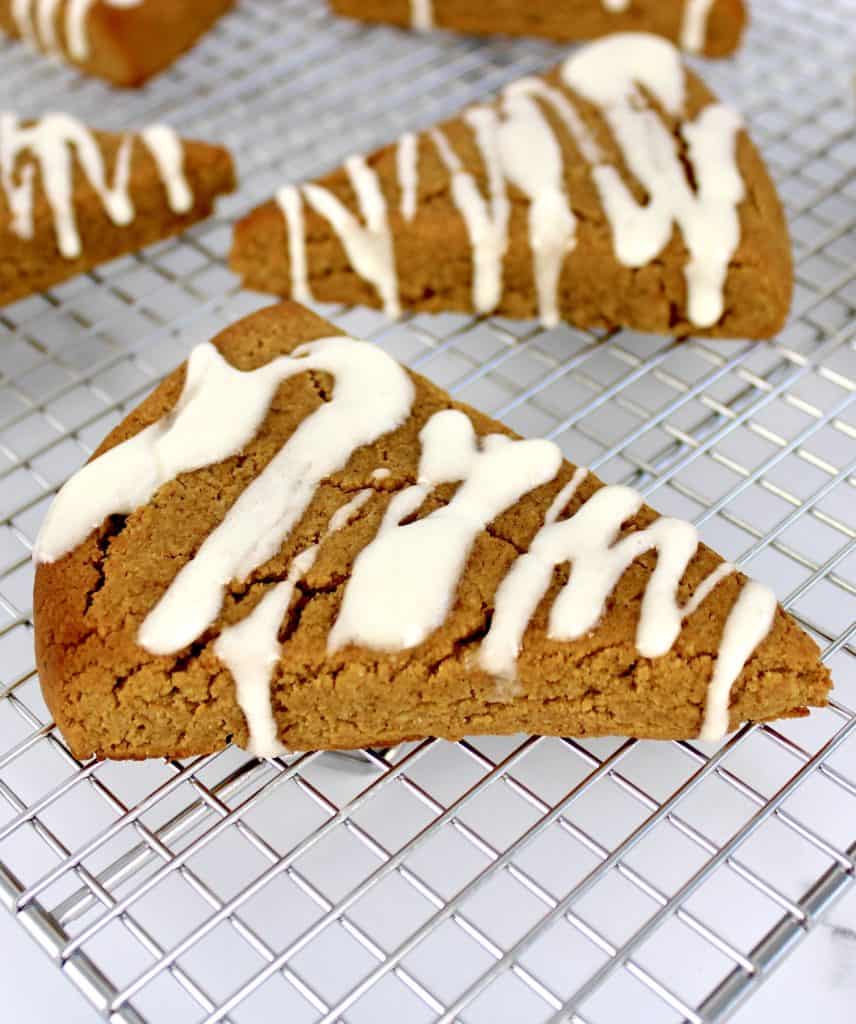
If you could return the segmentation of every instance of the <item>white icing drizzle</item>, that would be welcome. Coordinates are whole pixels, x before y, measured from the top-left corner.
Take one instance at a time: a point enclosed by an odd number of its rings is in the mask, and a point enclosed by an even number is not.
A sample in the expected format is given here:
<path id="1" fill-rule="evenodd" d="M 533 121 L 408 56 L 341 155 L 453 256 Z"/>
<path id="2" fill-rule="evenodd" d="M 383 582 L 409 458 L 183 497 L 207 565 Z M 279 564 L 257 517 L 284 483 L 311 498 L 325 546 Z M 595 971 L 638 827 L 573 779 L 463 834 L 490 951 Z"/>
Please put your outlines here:
<path id="1" fill-rule="evenodd" d="M 141 5 L 146 0 L 69 0 L 66 17 L 66 36 L 70 54 L 77 61 L 84 61 L 90 56 L 90 44 L 87 29 L 87 21 L 89 13 L 96 2 L 104 2 L 113 8 L 128 9 Z"/>
<path id="2" fill-rule="evenodd" d="M 411 6 L 411 26 L 415 29 L 421 31 L 430 31 L 434 26 L 434 21 L 433 0 L 410 0 Z"/>
<path id="3" fill-rule="evenodd" d="M 466 171 L 444 135 L 437 129 L 431 131 L 431 137 L 450 175 L 453 202 L 463 217 L 473 249 L 473 303 L 478 313 L 489 313 L 499 304 L 502 290 L 502 261 L 507 248 L 510 207 L 506 192 L 499 146 L 497 115 L 490 107 L 476 107 L 466 112 L 465 117 L 472 128 L 488 177 L 489 203 L 483 198 L 473 175 Z"/>
<path id="4" fill-rule="evenodd" d="M 336 511 L 330 519 L 329 528 L 329 532 L 336 532 L 342 528 L 355 517 L 359 511 L 372 496 L 374 492 L 371 488 L 365 488 L 356 493 L 354 497 Z"/>
<path id="5" fill-rule="evenodd" d="M 16 162 L 21 154 L 29 155 L 38 167 L 47 199 L 52 209 L 59 250 L 63 257 L 72 259 L 80 256 L 81 244 L 74 211 L 72 150 L 92 188 L 96 191 L 110 219 L 117 225 L 127 225 L 133 219 L 134 211 L 128 192 L 131 138 L 127 137 L 120 146 L 112 185 L 108 185 L 102 154 L 93 134 L 77 120 L 65 114 L 50 114 L 25 127 L 14 114 L 5 113 L 0 116 L 0 175 L 12 215 L 11 231 L 23 239 L 31 239 L 34 233 L 33 202 L 35 166 L 28 164 L 16 174 Z"/>
<path id="6" fill-rule="evenodd" d="M 11 12 L 21 38 L 32 45 L 36 45 L 36 36 L 32 18 L 32 6 L 33 0 L 12 0 L 12 5 Z"/>
<path id="7" fill-rule="evenodd" d="M 494 311 L 501 300 L 510 211 L 506 182 L 520 189 L 529 201 L 529 237 L 540 319 L 548 327 L 559 320 L 558 288 L 565 256 L 575 248 L 577 221 L 568 195 L 561 148 L 541 104 L 549 106 L 572 137 L 581 156 L 589 165 L 612 235 L 616 259 L 626 267 L 643 267 L 658 257 L 678 227 L 690 255 L 685 268 L 688 319 L 700 328 L 713 326 L 724 314 L 724 287 L 730 263 L 740 241 L 739 205 L 746 193 L 737 163 L 737 139 L 742 126 L 739 114 L 722 104 L 711 104 L 680 127 L 696 186 L 689 180 L 676 142 L 665 122 L 646 103 L 640 85 L 650 92 L 670 115 L 681 119 L 685 98 L 685 74 L 677 49 L 665 39 L 643 34 L 623 32 L 591 44 L 564 62 L 561 76 L 569 88 L 598 107 L 609 126 L 630 172 L 648 194 L 641 204 L 614 165 L 609 163 L 574 105 L 573 95 L 536 78 L 525 78 L 506 88 L 497 109 L 478 105 L 465 113 L 486 172 L 488 196 L 483 196 L 474 175 L 468 171 L 442 131 L 434 128 L 429 135 L 451 178 L 451 197 L 465 224 L 472 249 L 474 308 L 483 315 Z M 399 306 L 394 247 L 376 174 L 354 158 L 346 165 L 368 225 L 366 230 L 334 196 L 315 185 L 305 185 L 305 194 L 320 200 L 312 205 L 328 218 L 342 239 L 354 270 L 377 287 L 387 309 L 397 313 Z M 407 134 L 400 139 L 395 155 L 403 218 L 414 218 L 418 199 L 418 139 Z M 288 224 L 290 252 L 299 253 L 292 266 L 305 259 L 305 236 L 299 208 L 279 201 Z M 302 280 L 292 277 L 295 298 Z M 377 231 L 373 231 L 369 210 L 374 210 Z"/>
<path id="8" fill-rule="evenodd" d="M 140 137 L 153 157 L 167 193 L 168 203 L 173 213 L 182 214 L 189 212 L 193 208 L 194 199 L 192 191 L 184 172 L 184 150 L 181 140 L 172 128 L 163 124 L 155 124 L 147 127 L 140 133 Z"/>
<path id="9" fill-rule="evenodd" d="M 359 553 L 345 590 L 340 612 L 329 634 L 328 647 L 332 652 L 350 643 L 394 652 L 418 645 L 443 623 L 448 615 L 475 539 L 498 515 L 518 502 L 523 495 L 553 478 L 561 466 L 562 454 L 554 443 L 538 440 L 512 441 L 503 435 L 491 435 L 478 442 L 470 419 L 460 411 L 448 410 L 433 415 L 420 434 L 422 449 L 418 483 L 395 495 L 388 507 L 376 538 Z M 449 504 L 404 526 L 401 521 L 415 514 L 437 485 L 462 481 Z"/>
<path id="10" fill-rule="evenodd" d="M 82 247 L 74 206 L 73 175 L 75 158 L 90 185 L 99 197 L 106 213 L 116 226 L 127 226 L 135 217 L 129 190 L 133 136 L 125 136 L 118 150 L 112 184 L 107 181 L 105 165 L 99 144 L 91 131 L 71 116 L 60 113 L 49 114 L 26 126 L 12 113 L 0 113 L 0 184 L 5 194 L 11 213 L 10 229 L 18 237 L 29 240 L 34 236 L 34 193 L 37 169 L 52 213 L 59 251 L 65 259 L 75 259 L 81 255 Z M 183 152 L 181 142 L 172 130 L 163 125 L 155 125 L 143 131 L 139 136 L 152 155 L 165 186 L 170 207 L 176 213 L 186 213 L 193 205 L 193 195 L 183 172 Z"/>
<path id="11" fill-rule="evenodd" d="M 571 479 L 558 493 L 545 514 L 544 520 L 547 525 L 555 523 L 571 501 L 574 495 L 589 473 L 586 467 L 579 467 L 575 471 Z"/>
<path id="12" fill-rule="evenodd" d="M 171 413 L 81 468 L 59 491 L 41 528 L 33 550 L 36 562 L 54 562 L 72 550 L 111 514 L 129 514 L 149 501 L 163 484 L 187 472 L 228 459 L 242 450 L 258 431 L 281 380 L 290 375 L 293 361 L 274 361 L 251 372 L 241 372 L 228 363 L 211 344 L 205 343 L 194 348 L 189 358 L 182 392 Z M 222 416 L 224 407 L 232 410 L 229 416 Z"/>
<path id="13" fill-rule="evenodd" d="M 218 527 L 204 541 L 194 558 L 185 564 L 141 626 L 138 639 L 141 646 L 156 654 L 174 653 L 194 641 L 218 617 L 224 588 L 233 579 L 243 580 L 274 555 L 305 512 L 320 482 L 342 468 L 356 449 L 399 427 L 409 415 L 414 393 L 412 382 L 402 367 L 374 345 L 339 337 L 313 342 L 271 364 L 278 382 L 311 369 L 328 372 L 336 379 L 332 398 L 300 423 L 298 428 L 265 468 L 241 494 Z M 221 408 L 236 402 L 232 396 Z M 216 424 L 222 411 L 210 419 Z"/>
<path id="14" fill-rule="evenodd" d="M 32 45 L 52 54 L 60 54 L 60 44 L 56 33 L 57 15 L 63 0 L 13 0 L 12 15 L 21 37 Z M 127 9 L 141 5 L 145 0 L 67 0 L 65 7 L 64 24 L 65 41 L 70 55 L 74 61 L 83 62 L 90 56 L 90 45 L 87 22 L 91 10 L 98 1 L 108 7 Z"/>
<path id="15" fill-rule="evenodd" d="M 636 640 L 637 649 L 643 657 L 656 658 L 670 650 L 681 628 L 682 619 L 695 607 L 677 605 L 677 588 L 699 544 L 696 528 L 684 521 L 661 517 L 644 530 L 635 531 L 616 542 L 622 524 L 640 509 L 644 500 L 638 493 L 624 486 L 601 487 L 570 519 L 548 522 L 536 535 L 527 553 L 518 558 L 498 589 L 493 623 L 481 647 L 480 664 L 494 676 L 513 677 L 525 630 L 548 589 L 556 566 L 571 562 L 571 576 L 555 600 L 550 612 L 549 637 L 559 640 L 574 640 L 593 630 L 601 616 L 608 597 L 629 565 L 644 552 L 654 549 L 658 552 L 657 564 L 644 594 Z M 718 569 L 716 583 L 734 569 Z M 704 596 L 716 584 L 707 583 Z"/>
<path id="16" fill-rule="evenodd" d="M 358 274 L 375 286 L 383 304 L 384 311 L 393 319 L 401 315 L 393 243 L 387 217 L 386 204 L 376 173 L 361 156 L 350 156 L 345 163 L 346 172 L 357 196 L 358 205 L 365 222 L 365 228 L 332 192 L 316 184 L 308 184 L 303 187 L 304 196 L 313 208 L 328 221 L 341 240 L 349 260 Z"/>
<path id="17" fill-rule="evenodd" d="M 271 708 L 270 691 L 271 676 L 281 654 L 278 632 L 291 602 L 296 585 L 315 561 L 318 545 L 313 545 L 293 560 L 286 579 L 269 590 L 248 616 L 237 624 L 223 630 L 214 646 L 214 652 L 231 674 L 235 683 L 237 701 L 246 719 L 249 736 L 247 750 L 256 757 L 270 758 L 287 753 L 286 749 L 278 740 L 276 722 Z"/>
<path id="18" fill-rule="evenodd" d="M 684 13 L 680 38 L 680 42 L 682 47 L 692 53 L 701 53 L 706 43 L 709 14 L 715 0 L 685 0 Z"/>
<path id="19" fill-rule="evenodd" d="M 60 0 L 39 0 L 36 6 L 36 12 L 37 29 L 43 49 L 47 52 L 52 53 L 58 51 L 58 44 L 55 29 L 55 16 L 60 4 Z"/>
<path id="20" fill-rule="evenodd" d="M 718 741 L 727 733 L 729 725 L 729 704 L 731 691 L 744 666 L 758 645 L 769 633 L 773 625 L 777 608 L 775 596 L 768 588 L 750 579 L 743 588 L 725 624 L 712 680 L 708 688 L 704 717 L 699 738 L 708 741 Z"/>
<path id="21" fill-rule="evenodd" d="M 723 289 L 728 267 L 741 237 L 737 207 L 746 192 L 736 161 L 736 144 L 742 121 L 736 112 L 719 104 L 708 105 L 693 122 L 685 122 L 681 128 L 698 186 L 691 189 L 672 133 L 654 111 L 646 107 L 638 86 L 642 85 L 676 118 L 683 112 L 685 84 L 684 72 L 676 49 L 658 37 L 620 33 L 589 46 L 563 64 L 564 83 L 600 108 L 623 152 L 628 167 L 649 194 L 647 204 L 640 205 L 613 165 L 600 163 L 592 171 L 612 230 L 618 260 L 629 267 L 641 267 L 654 260 L 670 241 L 674 224 L 680 228 L 690 256 L 686 269 L 689 320 L 698 327 L 711 327 L 724 313 Z"/>
<path id="22" fill-rule="evenodd" d="M 506 96 L 521 92 L 529 96 L 536 97 L 548 103 L 570 133 L 583 157 L 591 164 L 598 164 L 602 159 L 600 149 L 567 94 L 538 78 L 527 77 L 510 84 L 505 91 Z"/>
<path id="23" fill-rule="evenodd" d="M 417 207 L 418 183 L 418 138 L 412 133 L 405 133 L 399 140 L 396 152 L 396 159 L 398 180 L 401 193 L 400 209 L 402 215 L 407 222 L 412 221 L 415 215 Z"/>
<path id="24" fill-rule="evenodd" d="M 572 212 L 564 186 L 564 172 L 561 149 L 551 128 L 532 96 L 538 90 L 531 85 L 534 80 L 524 80 L 505 91 L 502 107 L 505 116 L 499 129 L 499 144 L 503 171 L 510 182 L 522 191 L 529 200 L 529 239 L 534 258 L 535 281 L 541 322 L 548 327 L 556 326 L 560 318 L 557 300 L 559 279 L 565 255 L 575 247 L 576 218 Z"/>
<path id="25" fill-rule="evenodd" d="M 381 480 L 389 478 L 392 472 L 387 468 L 383 467 L 379 467 L 373 471 L 372 478 L 376 480 Z"/>
<path id="26" fill-rule="evenodd" d="M 290 265 L 292 297 L 299 302 L 311 303 L 313 299 L 309 283 L 302 201 L 299 190 L 295 186 L 287 185 L 278 190 L 276 200 L 285 219 L 288 237 L 288 249 Z"/>
<path id="27" fill-rule="evenodd" d="M 278 635 L 282 622 L 291 602 L 295 588 L 315 564 L 320 546 L 326 537 L 344 527 L 375 492 L 366 487 L 335 512 L 322 539 L 299 554 L 292 560 L 286 579 L 271 589 L 244 620 L 223 630 L 214 646 L 215 654 L 229 670 L 235 682 L 237 700 L 246 718 L 249 735 L 248 751 L 258 757 L 273 757 L 286 753 L 286 749 L 278 740 L 276 722 L 271 708 L 270 687 L 273 671 L 282 654 Z"/>

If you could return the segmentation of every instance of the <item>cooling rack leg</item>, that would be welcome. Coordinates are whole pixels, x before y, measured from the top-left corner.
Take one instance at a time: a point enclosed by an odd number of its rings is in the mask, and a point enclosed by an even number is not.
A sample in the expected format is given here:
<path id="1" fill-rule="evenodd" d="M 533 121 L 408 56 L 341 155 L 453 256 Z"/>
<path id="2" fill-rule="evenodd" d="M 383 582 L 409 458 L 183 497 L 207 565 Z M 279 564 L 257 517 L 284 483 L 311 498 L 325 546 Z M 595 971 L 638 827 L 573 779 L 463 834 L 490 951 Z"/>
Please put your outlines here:
<path id="1" fill-rule="evenodd" d="M 752 950 L 749 957 L 757 966 L 757 975 L 767 978 L 784 962 L 791 951 L 818 922 L 824 911 L 839 899 L 855 880 L 853 874 L 838 864 L 827 871 L 799 902 L 806 913 L 806 921 L 801 923 L 786 915 L 768 932 Z M 716 1024 L 726 1021 L 737 1011 L 756 989 L 744 968 L 736 967 L 699 1006 L 699 1013 L 704 1021 Z M 846 850 L 851 857 L 856 857 L 856 842 Z"/>

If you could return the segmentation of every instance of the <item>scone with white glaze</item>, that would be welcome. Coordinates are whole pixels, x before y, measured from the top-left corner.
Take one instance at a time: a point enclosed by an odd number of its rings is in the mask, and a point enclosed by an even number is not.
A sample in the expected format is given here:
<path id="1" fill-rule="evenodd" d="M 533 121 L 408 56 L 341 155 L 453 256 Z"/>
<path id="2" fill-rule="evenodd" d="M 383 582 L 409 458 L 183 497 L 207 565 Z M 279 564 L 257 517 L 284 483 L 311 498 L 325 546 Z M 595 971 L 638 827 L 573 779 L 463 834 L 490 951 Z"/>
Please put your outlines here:
<path id="1" fill-rule="evenodd" d="M 410 134 L 369 156 L 351 156 L 340 169 L 302 187 L 291 183 L 237 224 L 230 264 L 249 287 L 305 302 L 311 298 L 381 306 L 394 317 L 404 310 L 436 312 L 456 310 L 521 318 L 538 316 L 548 327 L 561 319 L 582 327 L 625 327 L 666 334 L 766 338 L 780 330 L 789 310 L 793 280 L 789 235 L 776 190 L 736 111 L 720 103 L 683 63 L 673 44 L 650 34 L 620 34 L 583 47 L 547 76 L 526 78 L 509 85 L 496 100 L 471 107 L 458 117 L 420 135 Z"/>
<path id="2" fill-rule="evenodd" d="M 689 52 L 710 57 L 721 57 L 731 54 L 739 45 L 747 20 L 745 0 L 505 0 L 501 3 L 474 3 L 470 0 L 329 0 L 335 13 L 370 22 L 382 22 L 423 31 L 441 28 L 476 34 L 529 35 L 570 42 L 597 38 L 614 32 L 641 31 L 659 34 L 673 41 Z"/>
<path id="3" fill-rule="evenodd" d="M 831 682 L 813 641 L 779 608 L 770 589 L 745 577 L 702 544 L 690 523 L 658 516 L 628 487 L 603 485 L 594 475 L 567 463 L 553 442 L 523 439 L 395 362 L 375 345 L 349 339 L 301 306 L 285 304 L 255 313 L 204 345 L 111 433 L 88 464 L 61 489 L 36 544 L 35 637 L 43 691 L 57 723 L 75 755 L 126 758 L 201 755 L 235 742 L 264 757 L 285 750 L 389 745 L 406 738 L 516 732 L 716 739 L 743 721 L 801 715 L 825 702 Z"/>
<path id="4" fill-rule="evenodd" d="M 231 156 L 224 147 L 182 139 L 168 125 L 154 124 L 137 133 L 96 132 L 68 114 L 50 113 L 38 120 L 23 120 L 10 111 L 0 113 L 0 306 L 44 289 L 108 261 L 180 232 L 211 214 L 217 196 L 234 190 L 235 176 Z"/>
<path id="5" fill-rule="evenodd" d="M 0 30 L 50 56 L 65 61 L 87 74 L 102 78 L 120 87 L 138 87 L 174 63 L 179 56 L 192 47 L 233 4 L 235 0 L 0 0 Z"/>

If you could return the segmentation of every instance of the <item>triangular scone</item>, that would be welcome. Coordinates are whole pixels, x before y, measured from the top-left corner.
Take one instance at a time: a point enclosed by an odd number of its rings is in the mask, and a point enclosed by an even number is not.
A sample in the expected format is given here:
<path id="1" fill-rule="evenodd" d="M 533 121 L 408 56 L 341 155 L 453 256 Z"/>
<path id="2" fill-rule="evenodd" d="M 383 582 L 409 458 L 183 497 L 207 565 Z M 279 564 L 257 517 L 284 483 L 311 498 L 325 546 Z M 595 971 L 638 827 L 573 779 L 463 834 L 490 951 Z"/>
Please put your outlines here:
<path id="1" fill-rule="evenodd" d="M 453 738 L 475 733 L 617 734 L 661 738 L 719 735 L 744 720 L 795 716 L 824 703 L 831 682 L 814 643 L 779 607 L 769 589 L 746 579 L 701 545 L 691 524 L 657 517 L 630 488 L 608 487 L 565 462 L 551 441 L 519 441 L 511 431 L 403 368 L 375 345 L 351 340 L 303 308 L 287 303 L 255 313 L 201 347 L 105 440 L 93 460 L 62 489 L 38 536 L 34 609 L 37 655 L 46 699 L 74 754 L 127 758 L 202 754 L 234 741 L 264 756 L 290 749 L 355 748 L 432 735 Z"/>
<path id="2" fill-rule="evenodd" d="M 22 121 L 9 112 L 0 114 L 0 306 L 89 270 L 97 265 L 177 233 L 211 214 L 216 197 L 233 189 L 236 181 L 230 153 L 222 147 L 181 139 L 165 125 L 153 125 L 139 133 L 123 135 L 92 131 L 66 114 L 50 114 L 37 121 Z"/>
<path id="3" fill-rule="evenodd" d="M 582 327 L 626 327 L 662 333 L 761 338 L 775 334 L 788 316 L 793 276 L 788 234 L 781 205 L 762 161 L 734 111 L 718 103 L 700 80 L 684 68 L 674 46 L 653 35 L 623 34 L 588 45 L 548 75 L 514 82 L 493 104 L 478 106 L 420 136 L 408 135 L 366 158 L 353 157 L 332 174 L 302 187 L 287 186 L 237 225 L 230 263 L 249 287 L 288 297 L 381 305 L 393 316 L 401 309 L 428 311 L 469 310 L 515 317 L 539 316 L 548 326 L 560 318 Z"/>
<path id="4" fill-rule="evenodd" d="M 335 13 L 367 21 L 391 23 L 424 31 L 436 27 L 476 34 L 533 35 L 561 41 L 577 41 L 597 38 L 614 32 L 641 31 L 656 33 L 674 41 L 690 52 L 718 58 L 732 53 L 739 45 L 747 18 L 744 0 L 505 0 L 501 3 L 474 3 L 470 0 L 329 0 Z"/>
<path id="5" fill-rule="evenodd" d="M 20 37 L 39 50 L 67 61 L 86 73 L 123 87 L 137 87 L 170 65 L 196 42 L 233 4 L 234 0 L 78 0 L 0 0 L 0 29 L 14 37 Z"/>

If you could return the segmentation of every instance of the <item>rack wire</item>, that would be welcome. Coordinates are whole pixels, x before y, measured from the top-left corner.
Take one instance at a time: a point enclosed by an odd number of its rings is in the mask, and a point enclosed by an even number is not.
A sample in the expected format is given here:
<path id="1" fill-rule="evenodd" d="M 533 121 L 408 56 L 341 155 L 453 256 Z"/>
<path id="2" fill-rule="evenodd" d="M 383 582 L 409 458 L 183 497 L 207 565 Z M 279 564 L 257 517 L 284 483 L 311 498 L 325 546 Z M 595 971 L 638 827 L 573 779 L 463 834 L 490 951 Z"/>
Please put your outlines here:
<path id="1" fill-rule="evenodd" d="M 525 434 L 549 436 L 609 481 L 632 483 L 663 511 L 695 520 L 709 543 L 775 587 L 785 606 L 818 640 L 838 682 L 831 704 L 807 720 L 744 728 L 720 745 L 511 737 L 423 743 L 347 756 L 316 753 L 258 762 L 237 749 L 183 762 L 80 763 L 71 756 L 42 702 L 32 652 L 30 548 L 52 494 L 116 422 L 196 343 L 267 300 L 239 290 L 224 263 L 233 220 L 286 180 L 303 179 L 411 128 L 421 128 L 522 74 L 548 67 L 562 51 L 545 43 L 412 35 L 333 19 L 315 0 L 245 0 L 193 52 L 142 92 L 120 95 L 10 43 L 0 47 L 0 105 L 34 115 L 58 105 L 108 129 L 165 119 L 184 133 L 225 142 L 238 157 L 242 186 L 215 220 L 0 312 L 0 899 L 105 1018 L 125 1022 L 373 1021 L 615 1021 L 715 1022 L 726 1020 L 755 990 L 852 883 L 856 861 L 856 622 L 856 147 L 852 86 L 856 7 L 852 0 L 757 2 L 746 47 L 733 62 L 704 65 L 707 81 L 741 107 L 787 202 L 799 281 L 793 319 L 774 344 L 676 342 L 623 330 L 609 335 L 458 316 L 415 317 L 394 326 L 372 311 L 324 307 L 324 313 Z"/>

